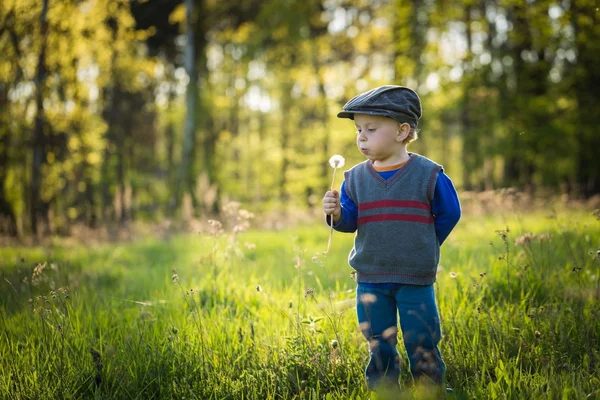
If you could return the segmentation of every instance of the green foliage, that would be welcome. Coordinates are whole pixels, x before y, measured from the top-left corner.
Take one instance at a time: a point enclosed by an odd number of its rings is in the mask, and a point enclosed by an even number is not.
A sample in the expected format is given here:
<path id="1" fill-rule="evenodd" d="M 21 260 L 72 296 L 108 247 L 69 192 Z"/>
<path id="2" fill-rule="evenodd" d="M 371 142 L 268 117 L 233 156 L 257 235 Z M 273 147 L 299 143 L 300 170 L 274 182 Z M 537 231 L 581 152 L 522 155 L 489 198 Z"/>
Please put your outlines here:
<path id="1" fill-rule="evenodd" d="M 49 1 L 47 49 L 42 55 L 41 2 L 0 0 L 0 141 L 0 222 L 8 218 L 20 233 L 29 233 L 29 211 L 37 201 L 24 195 L 32 183 L 33 148 L 44 149 L 40 198 L 48 231 L 68 233 L 73 223 L 96 224 L 138 218 L 158 220 L 166 215 L 178 217 L 184 212 L 173 206 L 182 156 L 186 86 L 197 85 L 199 101 L 195 111 L 198 127 L 189 140 L 195 147 L 189 167 L 193 175 L 187 183 L 196 215 L 216 211 L 231 198 L 257 209 L 312 207 L 331 181 L 327 159 L 337 152 L 347 157 L 349 166 L 363 159 L 355 148 L 352 122 L 336 120 L 335 114 L 351 96 L 381 84 L 400 84 L 415 88 L 422 98 L 424 112 L 420 125 L 420 138 L 409 149 L 441 162 L 460 190 L 481 190 L 513 186 L 523 190 L 549 189 L 589 197 L 600 192 L 600 175 L 594 153 L 600 145 L 596 136 L 598 95 L 592 88 L 598 86 L 598 10 L 593 2 L 464 1 L 459 8 L 447 2 L 372 1 L 351 3 L 340 1 L 209 1 L 196 3 L 195 27 L 197 82 L 190 82 L 182 66 L 185 34 L 185 6 L 179 1 Z M 43 144 L 34 136 L 36 93 L 40 91 L 44 105 Z M 36 82 L 36 70 L 42 64 L 47 72 L 43 84 Z"/>
<path id="2" fill-rule="evenodd" d="M 345 260 L 353 235 L 336 234 L 331 253 L 323 256 L 329 230 L 321 224 L 276 232 L 254 231 L 239 233 L 244 214 L 234 209 L 225 234 L 216 222 L 207 233 L 87 247 L 57 243 L 50 248 L 2 248 L 0 314 L 3 330 L 0 340 L 0 397 L 21 398 L 325 398 L 332 399 L 369 398 L 362 375 L 367 356 L 366 345 L 355 323 L 353 283 Z M 444 334 L 441 349 L 448 368 L 447 381 L 454 391 L 448 398 L 584 398 L 597 392 L 600 371 L 598 301 L 600 293 L 600 225 L 589 212 L 572 211 L 549 214 L 545 212 L 501 214 L 485 217 L 465 216 L 444 246 L 436 287 Z M 424 388 L 410 386 L 404 355 L 401 393 L 389 394 L 390 398 L 436 398 Z M 377 398 L 388 398 L 382 391 Z"/>

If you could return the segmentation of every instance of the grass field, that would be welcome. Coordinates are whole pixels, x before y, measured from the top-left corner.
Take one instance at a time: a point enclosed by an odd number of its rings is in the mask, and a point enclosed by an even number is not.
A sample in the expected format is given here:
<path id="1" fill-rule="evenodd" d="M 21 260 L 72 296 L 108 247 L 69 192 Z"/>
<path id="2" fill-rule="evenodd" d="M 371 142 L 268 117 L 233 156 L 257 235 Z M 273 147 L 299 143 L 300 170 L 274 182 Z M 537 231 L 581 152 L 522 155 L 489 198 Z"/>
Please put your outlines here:
<path id="1" fill-rule="evenodd" d="M 368 357 L 366 344 L 356 325 L 354 306 L 355 286 L 346 260 L 353 236 L 335 233 L 331 253 L 324 255 L 329 230 L 322 224 L 316 224 L 282 231 L 217 232 L 146 238 L 135 241 L 90 246 L 58 242 L 44 247 L 3 247 L 0 253 L 0 397 L 14 399 L 78 398 L 119 399 L 306 399 L 427 398 L 426 389 L 411 384 L 407 368 L 403 368 L 401 394 L 368 393 L 362 375 Z M 465 216 L 443 247 L 436 288 L 444 335 L 440 348 L 447 365 L 447 383 L 455 390 L 448 398 L 555 399 L 600 398 L 600 242 L 600 220 L 590 211 L 568 211 L 502 214 L 484 217 Z"/>

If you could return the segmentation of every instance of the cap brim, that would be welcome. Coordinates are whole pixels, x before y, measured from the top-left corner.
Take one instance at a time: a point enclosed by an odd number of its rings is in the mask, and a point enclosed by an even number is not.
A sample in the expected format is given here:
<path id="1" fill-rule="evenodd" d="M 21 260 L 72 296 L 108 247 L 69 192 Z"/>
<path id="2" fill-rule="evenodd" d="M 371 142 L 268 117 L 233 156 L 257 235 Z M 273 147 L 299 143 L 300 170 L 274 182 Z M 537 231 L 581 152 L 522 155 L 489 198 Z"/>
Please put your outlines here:
<path id="1" fill-rule="evenodd" d="M 354 111 L 342 111 L 337 114 L 338 119 L 339 118 L 346 118 L 354 120 L 354 115 L 357 114 L 374 115 L 387 117 L 393 119 L 393 117 L 390 113 L 386 111 L 372 110 L 356 110 Z"/>
<path id="2" fill-rule="evenodd" d="M 343 112 L 339 112 L 337 115 L 338 118 L 343 118 L 354 119 L 354 113 L 345 111 L 341 111 Z"/>

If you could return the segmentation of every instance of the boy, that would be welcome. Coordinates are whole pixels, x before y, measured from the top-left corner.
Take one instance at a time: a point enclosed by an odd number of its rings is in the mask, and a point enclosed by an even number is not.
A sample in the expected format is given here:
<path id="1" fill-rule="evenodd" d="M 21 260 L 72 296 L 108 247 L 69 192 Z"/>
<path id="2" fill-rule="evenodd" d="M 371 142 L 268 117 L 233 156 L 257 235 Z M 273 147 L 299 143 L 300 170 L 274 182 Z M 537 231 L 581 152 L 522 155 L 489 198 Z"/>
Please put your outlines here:
<path id="1" fill-rule="evenodd" d="M 461 210 L 455 188 L 441 166 L 423 156 L 407 152 L 407 144 L 417 138 L 417 124 L 422 114 L 420 100 L 416 92 L 406 87 L 389 85 L 376 88 L 353 98 L 344 107 L 337 117 L 353 119 L 357 130 L 357 145 L 367 160 L 346 171 L 340 192 L 328 190 L 323 199 L 323 209 L 329 222 L 339 232 L 356 232 L 354 246 L 349 255 L 349 264 L 356 270 L 357 290 L 357 315 L 360 329 L 369 343 L 370 359 L 365 372 L 368 388 L 373 389 L 380 383 L 398 385 L 400 362 L 397 350 L 397 313 L 400 318 L 400 325 L 413 377 L 444 386 L 445 366 L 438 347 L 441 336 L 440 322 L 433 287 L 440 255 L 440 247 L 460 218 Z"/>

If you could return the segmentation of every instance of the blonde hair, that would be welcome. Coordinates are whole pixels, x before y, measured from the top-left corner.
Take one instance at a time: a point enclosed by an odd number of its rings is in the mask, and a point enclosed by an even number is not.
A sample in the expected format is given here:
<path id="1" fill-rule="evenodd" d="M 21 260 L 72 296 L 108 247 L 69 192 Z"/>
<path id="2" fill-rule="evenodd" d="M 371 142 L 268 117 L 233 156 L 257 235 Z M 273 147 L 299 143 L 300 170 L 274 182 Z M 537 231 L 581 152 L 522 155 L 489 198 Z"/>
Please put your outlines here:
<path id="1" fill-rule="evenodd" d="M 418 139 L 418 129 L 416 128 L 411 127 L 409 133 L 403 142 L 404 144 L 408 144 Z"/>
<path id="2" fill-rule="evenodd" d="M 416 127 L 411 126 L 409 123 L 405 122 L 398 122 L 398 126 L 399 128 L 404 124 L 408 124 L 410 128 L 409 132 L 406 138 L 403 140 L 403 144 L 408 144 L 418 139 L 418 135 L 419 131 Z"/>

